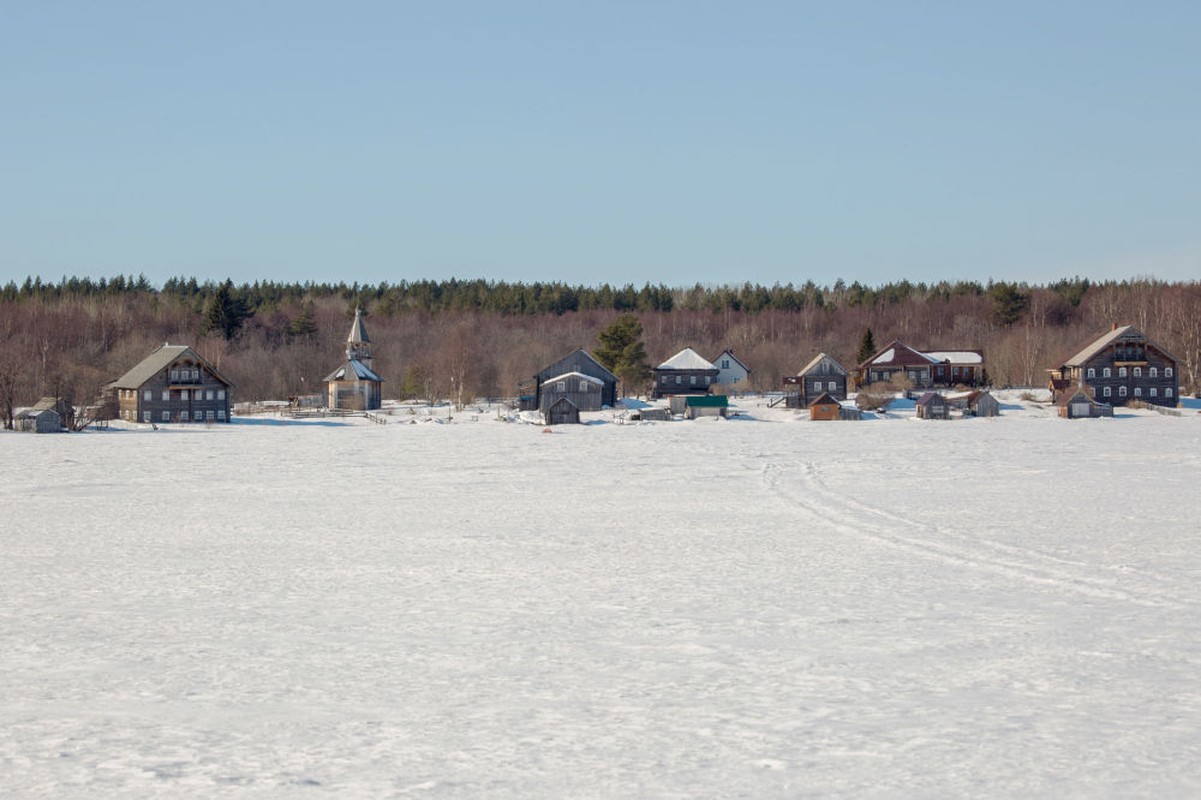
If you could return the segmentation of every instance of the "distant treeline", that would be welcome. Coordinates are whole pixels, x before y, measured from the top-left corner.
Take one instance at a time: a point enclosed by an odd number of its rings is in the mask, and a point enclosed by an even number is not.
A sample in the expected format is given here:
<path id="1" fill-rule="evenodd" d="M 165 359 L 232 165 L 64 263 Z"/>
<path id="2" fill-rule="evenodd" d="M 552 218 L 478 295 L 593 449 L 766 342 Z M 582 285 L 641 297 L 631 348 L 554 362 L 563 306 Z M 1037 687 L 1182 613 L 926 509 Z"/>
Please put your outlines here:
<path id="1" fill-rule="evenodd" d="M 145 276 L 116 276 L 112 278 L 64 277 L 55 284 L 30 276 L 20 285 L 11 281 L 0 290 L 0 301 L 49 300 L 130 294 L 155 294 L 199 309 L 224 286 L 251 313 L 306 299 L 338 297 L 385 315 L 411 310 L 428 312 L 475 311 L 514 315 L 561 314 L 578 311 L 608 310 L 620 312 L 723 311 L 750 313 L 848 307 L 867 307 L 911 301 L 987 295 L 995 298 L 1005 317 L 1021 311 L 1032 289 L 1046 289 L 1062 297 L 1067 304 L 1076 307 L 1092 285 L 1087 278 L 1064 279 L 1042 286 L 1003 282 L 947 281 L 929 284 L 904 280 L 874 287 L 838 280 L 831 286 L 819 286 L 810 280 L 798 286 L 791 283 L 768 286 L 746 282 L 740 285 L 708 286 L 697 284 L 689 288 L 671 288 L 663 284 L 586 286 L 554 282 L 515 283 L 477 279 L 417 280 L 373 285 L 337 283 L 282 283 L 263 281 L 238 285 L 180 277 L 168 279 L 160 289 L 153 286 Z"/>

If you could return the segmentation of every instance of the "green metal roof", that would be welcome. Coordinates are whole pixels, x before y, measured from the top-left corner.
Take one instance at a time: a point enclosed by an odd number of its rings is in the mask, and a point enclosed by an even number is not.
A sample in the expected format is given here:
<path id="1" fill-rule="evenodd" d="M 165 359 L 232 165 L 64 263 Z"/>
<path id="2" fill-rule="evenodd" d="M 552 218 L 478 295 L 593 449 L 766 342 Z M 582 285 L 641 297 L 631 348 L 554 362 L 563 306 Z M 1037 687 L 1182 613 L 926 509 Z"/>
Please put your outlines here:
<path id="1" fill-rule="evenodd" d="M 711 407 L 724 408 L 729 406 L 728 396 L 724 395 L 699 395 L 695 396 L 688 396 L 686 399 L 686 406 L 695 407 Z"/>

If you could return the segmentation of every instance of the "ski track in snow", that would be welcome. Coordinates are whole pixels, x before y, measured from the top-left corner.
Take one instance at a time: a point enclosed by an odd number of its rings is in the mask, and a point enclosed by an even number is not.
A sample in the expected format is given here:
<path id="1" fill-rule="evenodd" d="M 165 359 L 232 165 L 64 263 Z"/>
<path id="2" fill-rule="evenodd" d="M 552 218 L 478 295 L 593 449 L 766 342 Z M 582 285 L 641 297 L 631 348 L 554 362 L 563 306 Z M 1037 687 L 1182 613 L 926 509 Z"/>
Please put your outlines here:
<path id="1" fill-rule="evenodd" d="M 1032 549 L 1015 547 L 963 532 L 949 526 L 937 526 L 910 519 L 832 491 L 822 480 L 820 466 L 809 461 L 790 473 L 777 463 L 763 466 L 764 479 L 773 493 L 849 535 L 868 538 L 913 554 L 934 559 L 950 565 L 988 571 L 1014 579 L 1099 598 L 1113 599 L 1153 607 L 1164 606 L 1178 610 L 1199 607 L 1197 600 L 1157 590 L 1150 586 L 1131 587 L 1134 580 L 1163 580 L 1163 576 L 1154 573 L 1146 574 L 1132 568 L 1102 567 L 1055 557 Z M 1125 571 L 1122 578 L 1111 578 L 1097 572 Z"/>

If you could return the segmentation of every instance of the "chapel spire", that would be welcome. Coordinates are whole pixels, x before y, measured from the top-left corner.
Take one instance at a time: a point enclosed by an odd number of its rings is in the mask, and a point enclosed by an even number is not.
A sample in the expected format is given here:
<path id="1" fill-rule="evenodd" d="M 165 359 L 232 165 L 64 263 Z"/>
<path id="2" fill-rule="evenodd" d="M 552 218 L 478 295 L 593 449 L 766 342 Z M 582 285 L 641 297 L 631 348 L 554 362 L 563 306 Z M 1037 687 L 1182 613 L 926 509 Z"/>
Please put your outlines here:
<path id="1" fill-rule="evenodd" d="M 361 307 L 356 306 L 355 317 L 347 341 L 346 353 L 349 360 L 358 360 L 369 365 L 372 359 L 371 344 L 362 317 Z"/>

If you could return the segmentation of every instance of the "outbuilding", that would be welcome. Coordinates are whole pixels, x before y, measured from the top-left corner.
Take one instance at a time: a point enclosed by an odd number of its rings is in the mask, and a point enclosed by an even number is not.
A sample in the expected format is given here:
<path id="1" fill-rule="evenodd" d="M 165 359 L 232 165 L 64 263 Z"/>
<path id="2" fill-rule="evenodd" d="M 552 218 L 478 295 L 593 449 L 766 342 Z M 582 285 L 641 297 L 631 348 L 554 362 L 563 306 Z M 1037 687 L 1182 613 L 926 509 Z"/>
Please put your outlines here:
<path id="1" fill-rule="evenodd" d="M 950 406 L 945 397 L 941 394 L 934 392 L 926 392 L 916 400 L 916 417 L 922 419 L 939 419 L 946 420 L 950 419 Z"/>
<path id="2" fill-rule="evenodd" d="M 60 414 L 52 408 L 32 408 L 21 411 L 14 416 L 14 428 L 18 431 L 36 433 L 56 433 L 62 431 L 62 419 Z"/>
<path id="3" fill-rule="evenodd" d="M 564 396 L 558 399 L 548 406 L 543 413 L 545 424 L 549 425 L 570 424 L 580 424 L 580 410 L 571 400 Z"/>

